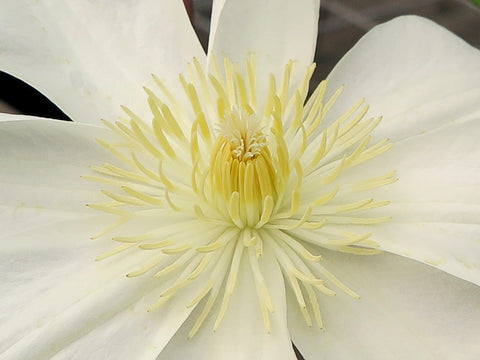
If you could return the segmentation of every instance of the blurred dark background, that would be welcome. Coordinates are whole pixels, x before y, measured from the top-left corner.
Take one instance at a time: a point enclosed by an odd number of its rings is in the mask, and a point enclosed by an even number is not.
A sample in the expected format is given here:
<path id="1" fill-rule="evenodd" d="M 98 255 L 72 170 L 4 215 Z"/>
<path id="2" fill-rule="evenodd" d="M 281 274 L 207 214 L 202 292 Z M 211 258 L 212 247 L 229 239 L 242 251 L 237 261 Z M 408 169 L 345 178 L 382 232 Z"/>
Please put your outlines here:
<path id="1" fill-rule="evenodd" d="M 322 0 L 321 5 L 319 32 L 315 61 L 317 66 L 313 81 L 314 85 L 326 76 L 343 54 L 354 45 L 359 38 L 375 25 L 403 14 L 416 14 L 429 18 L 442 25 L 476 47 L 480 48 L 480 7 L 476 6 L 471 0 Z M 17 80 L 6 74 L 0 72 L 0 112 L 19 113 L 61 119 L 68 118 L 54 105 L 38 92 L 22 82 Z M 205 48 L 208 41 L 208 34 L 212 0 L 184 0 L 198 35 Z"/>

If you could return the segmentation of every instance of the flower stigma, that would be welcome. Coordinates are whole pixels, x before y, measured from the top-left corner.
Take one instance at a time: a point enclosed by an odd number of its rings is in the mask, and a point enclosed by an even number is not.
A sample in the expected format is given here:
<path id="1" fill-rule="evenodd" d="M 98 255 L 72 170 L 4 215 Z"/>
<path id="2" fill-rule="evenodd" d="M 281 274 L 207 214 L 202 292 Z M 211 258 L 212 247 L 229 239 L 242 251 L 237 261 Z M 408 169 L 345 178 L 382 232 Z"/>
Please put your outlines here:
<path id="1" fill-rule="evenodd" d="M 87 205 L 112 216 L 115 221 L 91 238 L 110 237 L 118 246 L 96 258 L 103 260 L 123 252 L 137 259 L 138 266 L 126 275 L 132 278 L 149 273 L 158 284 L 158 299 L 147 311 L 155 310 L 190 286 L 199 290 L 188 307 L 203 306 L 188 337 L 193 336 L 216 308 L 214 331 L 219 327 L 234 293 L 239 272 L 246 266 L 250 267 L 266 331 L 270 333 L 270 314 L 275 311 L 262 268 L 262 259 L 266 250 L 274 256 L 308 326 L 323 327 L 318 298 L 323 295 L 332 296 L 339 290 L 355 298 L 360 297 L 321 265 L 321 248 L 360 255 L 379 254 L 370 233 L 350 231 L 351 226 L 370 225 L 388 221 L 388 216 L 372 216 L 371 210 L 388 205 L 388 201 L 377 201 L 363 193 L 396 182 L 394 171 L 357 178 L 348 176 L 350 170 L 389 150 L 392 145 L 386 140 L 371 144 L 371 134 L 382 118 L 366 118 L 368 107 L 361 99 L 334 121 L 325 122 L 325 118 L 342 92 L 342 87 L 326 100 L 327 81 L 323 81 L 307 100 L 308 88 L 314 65 L 309 67 L 299 85 L 292 90 L 293 61 L 287 64 L 281 82 L 271 75 L 267 96 L 257 96 L 257 80 L 255 57 L 251 56 L 244 67 L 225 59 L 221 67 L 214 57 L 212 71 L 207 74 L 195 58 L 190 65 L 186 75 L 179 75 L 184 95 L 174 97 L 162 80 L 153 76 L 158 89 L 145 88 L 151 115 L 147 120 L 124 106 L 125 116 L 114 123 L 103 121 L 112 131 L 114 139 L 97 139 L 118 161 L 91 167 L 94 173 L 83 177 L 103 184 L 106 202 Z"/>

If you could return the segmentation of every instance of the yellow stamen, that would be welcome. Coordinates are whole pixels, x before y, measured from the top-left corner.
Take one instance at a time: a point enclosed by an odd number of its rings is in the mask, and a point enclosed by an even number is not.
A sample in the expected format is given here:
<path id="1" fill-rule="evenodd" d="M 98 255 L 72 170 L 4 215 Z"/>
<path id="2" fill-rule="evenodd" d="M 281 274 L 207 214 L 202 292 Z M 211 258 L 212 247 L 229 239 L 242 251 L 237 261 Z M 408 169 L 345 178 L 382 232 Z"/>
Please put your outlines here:
<path id="1" fill-rule="evenodd" d="M 113 123 L 103 121 L 117 140 L 97 140 L 117 161 L 89 168 L 95 173 L 83 177 L 102 184 L 101 191 L 109 200 L 88 206 L 117 219 L 91 238 L 101 238 L 113 231 L 112 240 L 122 244 L 96 258 L 122 261 L 132 252 L 141 252 L 144 262 L 125 275 L 130 279 L 152 272 L 152 281 L 168 285 L 146 311 L 154 311 L 179 294 L 183 288 L 195 285 L 199 292 L 189 303 L 189 308 L 204 303 L 188 336 L 196 334 L 209 316 L 215 316 L 213 330 L 218 331 L 239 286 L 238 279 L 249 266 L 266 332 L 271 332 L 271 319 L 276 299 L 271 297 L 271 274 L 265 271 L 264 262 L 274 260 L 294 294 L 297 304 L 308 326 L 323 327 L 318 298 L 336 295 L 335 287 L 357 299 L 357 294 L 320 264 L 322 249 L 361 255 L 371 255 L 379 252 L 375 237 L 375 225 L 390 220 L 389 213 L 381 214 L 390 202 L 373 198 L 372 190 L 396 182 L 395 172 L 381 169 L 383 174 L 368 174 L 365 178 L 349 177 L 350 169 L 386 152 L 393 146 L 386 140 L 373 143 L 375 129 L 381 122 L 381 117 L 372 117 L 368 106 L 362 98 L 336 119 L 328 118 L 344 88 L 337 89 L 330 98 L 326 98 L 328 83 L 323 80 L 307 102 L 308 86 L 315 65 L 305 69 L 305 76 L 296 89 L 292 89 L 292 74 L 297 70 L 295 61 L 288 62 L 281 77 L 270 75 L 268 85 L 257 82 L 255 55 L 251 55 L 244 67 L 227 59 L 211 58 L 212 73 L 207 73 L 198 58 L 188 65 L 186 74 L 179 76 L 181 95 L 173 94 L 173 88 L 156 76 L 152 76 L 158 88 L 144 88 L 151 115 L 144 119 L 128 108 L 123 106 L 124 117 Z M 211 314 L 216 303 L 220 306 L 217 314 Z"/>

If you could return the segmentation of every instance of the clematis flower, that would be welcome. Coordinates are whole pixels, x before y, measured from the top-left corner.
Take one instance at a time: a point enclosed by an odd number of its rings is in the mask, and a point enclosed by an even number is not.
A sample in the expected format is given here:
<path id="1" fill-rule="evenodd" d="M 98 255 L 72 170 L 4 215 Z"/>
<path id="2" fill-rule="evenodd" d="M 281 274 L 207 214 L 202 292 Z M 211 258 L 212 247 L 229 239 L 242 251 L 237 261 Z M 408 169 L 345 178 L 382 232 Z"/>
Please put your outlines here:
<path id="1" fill-rule="evenodd" d="M 480 244 L 479 240 L 480 178 L 478 135 L 480 128 L 480 52 L 437 25 L 419 17 L 402 17 L 374 28 L 342 59 L 329 76 L 308 96 L 318 18 L 319 1 L 214 1 L 209 52 L 204 55 L 180 1 L 52 2 L 21 1 L 1 3 L 0 68 L 36 87 L 74 119 L 74 123 L 2 114 L 0 126 L 1 192 L 0 301 L 0 359 L 295 359 L 291 340 L 307 359 L 476 359 L 480 354 L 478 335 L 480 331 Z"/>

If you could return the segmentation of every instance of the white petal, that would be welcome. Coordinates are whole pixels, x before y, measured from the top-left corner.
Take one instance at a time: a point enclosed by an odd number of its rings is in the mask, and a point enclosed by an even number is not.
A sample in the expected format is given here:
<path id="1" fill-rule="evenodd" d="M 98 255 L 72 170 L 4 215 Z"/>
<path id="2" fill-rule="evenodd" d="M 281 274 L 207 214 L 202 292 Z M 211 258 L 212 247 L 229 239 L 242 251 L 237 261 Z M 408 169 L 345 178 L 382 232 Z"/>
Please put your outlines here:
<path id="1" fill-rule="evenodd" d="M 120 115 L 120 104 L 128 106 L 143 116 L 148 111 L 142 86 L 152 84 L 151 73 L 157 74 L 160 78 L 177 83 L 178 74 L 184 70 L 187 62 L 195 56 L 202 62 L 205 56 L 190 24 L 182 1 L 132 0 L 112 3 L 108 2 L 86 2 L 70 1 L 36 2 L 23 0 L 2 3 L 0 7 L 0 20 L 2 27 L 0 34 L 0 69 L 25 81 L 43 93 L 75 121 L 97 123 L 101 117 L 114 120 Z"/>
<path id="2" fill-rule="evenodd" d="M 248 260 L 244 258 L 236 287 L 226 314 L 216 333 L 212 331 L 213 326 L 219 306 L 214 307 L 213 314 L 206 322 L 197 334 L 191 340 L 186 339 L 202 307 L 201 303 L 159 356 L 158 360 L 164 359 L 229 360 L 236 360 L 251 359 L 264 360 L 268 359 L 291 360 L 296 359 L 293 352 L 286 322 L 286 304 L 284 284 L 278 265 L 267 249 L 261 262 L 261 266 L 273 303 L 275 312 L 270 314 L 271 322 L 271 334 L 266 333 L 256 293 L 255 284 Z"/>
<path id="3" fill-rule="evenodd" d="M 479 114 L 480 92 L 480 51 L 472 47 L 456 36 L 445 29 L 426 19 L 412 16 L 398 18 L 374 28 L 361 39 L 344 57 L 337 65 L 328 77 L 330 94 L 340 86 L 345 85 L 344 91 L 328 118 L 327 122 L 331 121 L 363 97 L 370 106 L 369 116 L 383 116 L 383 121 L 374 132 L 376 138 L 388 138 L 398 140 L 434 129 L 450 122 L 470 119 Z"/>
<path id="4" fill-rule="evenodd" d="M 93 136 L 105 134 L 103 129 L 92 126 L 41 119 L 20 121 L 8 121 L 0 123 L 1 165 L 1 185 L 0 288 L 0 355 L 1 359 L 66 359 L 109 358 L 113 359 L 154 358 L 190 313 L 183 303 L 175 303 L 150 315 L 145 311 L 157 300 L 162 286 L 167 286 L 168 282 L 160 284 L 148 276 L 138 279 L 126 279 L 125 274 L 145 263 L 146 252 L 139 252 L 99 262 L 93 260 L 116 245 L 111 241 L 91 241 L 89 237 L 111 222 L 105 215 L 98 215 L 91 211 L 86 212 L 84 204 L 95 200 L 99 190 L 79 177 L 89 163 L 110 159 L 95 141 Z"/>
<path id="5" fill-rule="evenodd" d="M 0 122 L 9 121 L 16 121 L 29 120 L 44 119 L 37 117 L 28 115 L 16 114 L 0 113 Z"/>
<path id="6" fill-rule="evenodd" d="M 392 220 L 384 223 L 370 226 L 357 226 L 355 230 L 365 233 L 372 232 L 372 238 L 383 249 L 428 263 L 463 279 L 480 284 L 480 244 L 478 240 L 480 236 L 480 151 L 477 138 L 480 130 L 480 121 L 474 120 L 445 126 L 435 131 L 409 138 L 396 144 L 390 151 L 345 173 L 343 179 L 354 182 L 361 179 L 377 176 L 392 170 L 396 170 L 397 182 L 391 185 L 371 190 L 367 193 L 359 193 L 356 199 L 373 197 L 377 201 L 387 200 L 391 201 L 391 205 L 371 211 L 370 216 L 392 216 Z"/>
<path id="7" fill-rule="evenodd" d="M 322 331 L 314 328 L 310 329 L 303 324 L 301 316 L 293 305 L 289 310 L 289 324 L 294 342 L 307 359 L 332 359 L 345 360 L 356 359 L 375 360 L 386 359 L 401 360 L 405 359 L 426 360 L 446 359 L 471 360 L 480 358 L 480 347 L 478 341 L 480 326 L 480 288 L 425 265 L 389 254 L 367 257 L 328 253 L 325 256 L 324 265 L 362 296 L 359 301 L 340 294 L 335 297 L 321 297 L 321 306 L 325 327 Z"/>
<path id="8" fill-rule="evenodd" d="M 186 308 L 186 303 L 197 289 L 188 289 L 179 295 L 178 300 L 152 313 L 146 310 L 157 301 L 159 295 L 170 282 L 163 280 L 155 280 L 149 275 L 131 279 L 125 277 L 126 273 L 144 264 L 149 255 L 138 251 L 99 262 L 93 261 L 96 257 L 115 246 L 111 241 L 89 240 L 89 236 L 105 219 L 98 217 L 77 216 L 76 218 L 60 221 L 56 218 L 49 224 L 9 236 L 0 236 L 0 290 L 3 295 L 0 300 L 2 311 L 0 315 L 0 358 L 5 359 L 94 359 L 98 358 L 113 359 L 154 359 L 192 310 Z"/>
<path id="9" fill-rule="evenodd" d="M 219 18 L 225 4 L 225 0 L 213 0 L 212 5 L 212 12 L 210 22 L 209 41 L 208 48 L 211 49 L 213 45 L 213 40 L 214 40 L 218 24 Z"/>
<path id="10" fill-rule="evenodd" d="M 92 165 L 100 165 L 106 162 L 116 161 L 94 140 L 97 136 L 106 138 L 110 135 L 106 129 L 83 124 L 36 118 L 29 118 L 22 121 L 6 121 L 0 122 L 0 190 L 0 204 L 16 212 L 26 209 L 35 209 L 39 212 L 45 209 L 60 211 L 77 212 L 91 211 L 84 205 L 88 202 L 94 202 L 100 199 L 98 185 L 79 177 L 90 172 L 88 167 Z"/>
<path id="11" fill-rule="evenodd" d="M 281 75 L 286 64 L 290 59 L 296 63 L 299 75 L 303 75 L 304 68 L 312 63 L 316 41 L 320 0 L 302 0 L 298 1 L 278 0 L 250 0 L 242 1 L 222 0 L 215 2 L 211 28 L 211 36 L 209 46 L 209 54 L 214 54 L 221 59 L 228 56 L 231 61 L 243 64 L 250 54 L 256 54 L 257 69 L 260 75 L 258 82 L 261 86 L 268 85 L 268 78 L 269 74 Z M 264 91 L 268 91 L 265 86 Z"/>

